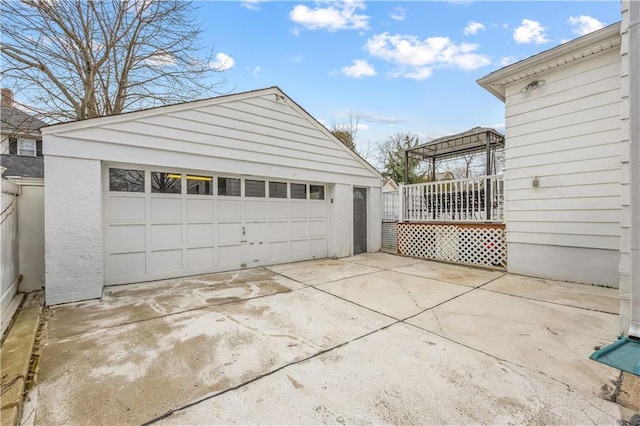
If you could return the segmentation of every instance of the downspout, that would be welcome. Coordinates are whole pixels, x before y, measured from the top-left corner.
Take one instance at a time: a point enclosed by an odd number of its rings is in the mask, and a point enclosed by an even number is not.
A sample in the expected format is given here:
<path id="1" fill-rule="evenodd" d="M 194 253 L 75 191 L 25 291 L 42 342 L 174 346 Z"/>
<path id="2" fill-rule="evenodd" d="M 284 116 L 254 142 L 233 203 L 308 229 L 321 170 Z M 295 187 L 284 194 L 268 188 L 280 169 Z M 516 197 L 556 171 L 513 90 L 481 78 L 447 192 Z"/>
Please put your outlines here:
<path id="1" fill-rule="evenodd" d="M 631 302 L 630 311 L 630 323 L 628 335 L 640 339 L 640 2 L 629 1 L 629 79 L 630 89 L 629 129 L 630 147 L 630 181 L 631 223 L 630 254 L 631 258 L 630 273 L 630 298 Z"/>

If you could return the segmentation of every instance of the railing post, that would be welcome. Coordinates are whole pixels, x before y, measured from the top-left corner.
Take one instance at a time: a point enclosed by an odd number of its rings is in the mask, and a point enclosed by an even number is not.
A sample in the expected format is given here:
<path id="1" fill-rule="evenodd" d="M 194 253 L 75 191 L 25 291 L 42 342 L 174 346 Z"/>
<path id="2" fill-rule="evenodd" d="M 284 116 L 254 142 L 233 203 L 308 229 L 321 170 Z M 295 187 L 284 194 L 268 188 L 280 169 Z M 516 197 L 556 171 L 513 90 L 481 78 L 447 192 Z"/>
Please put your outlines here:
<path id="1" fill-rule="evenodd" d="M 404 222 L 405 218 L 405 187 L 403 183 L 400 183 L 399 185 L 398 202 L 399 206 L 398 217 L 398 221 L 400 222 Z"/>

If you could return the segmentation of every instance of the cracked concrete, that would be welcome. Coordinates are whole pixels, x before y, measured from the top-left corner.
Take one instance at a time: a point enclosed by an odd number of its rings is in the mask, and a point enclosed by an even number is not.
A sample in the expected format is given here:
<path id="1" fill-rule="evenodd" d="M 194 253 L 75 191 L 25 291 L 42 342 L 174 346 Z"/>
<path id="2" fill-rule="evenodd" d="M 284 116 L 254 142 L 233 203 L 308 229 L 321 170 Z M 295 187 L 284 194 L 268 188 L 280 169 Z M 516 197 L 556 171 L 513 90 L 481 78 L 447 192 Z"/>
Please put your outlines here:
<path id="1" fill-rule="evenodd" d="M 607 400 L 619 371 L 588 359 L 594 347 L 616 339 L 617 316 L 609 312 L 616 290 L 575 287 L 566 283 L 547 282 L 491 271 L 376 253 L 338 260 L 326 259 L 165 281 L 107 288 L 101 300 L 51 307 L 36 385 L 23 416 L 23 424 L 135 424 L 158 421 L 174 424 L 196 424 L 441 423 L 615 424 L 631 415 L 625 408 Z"/>

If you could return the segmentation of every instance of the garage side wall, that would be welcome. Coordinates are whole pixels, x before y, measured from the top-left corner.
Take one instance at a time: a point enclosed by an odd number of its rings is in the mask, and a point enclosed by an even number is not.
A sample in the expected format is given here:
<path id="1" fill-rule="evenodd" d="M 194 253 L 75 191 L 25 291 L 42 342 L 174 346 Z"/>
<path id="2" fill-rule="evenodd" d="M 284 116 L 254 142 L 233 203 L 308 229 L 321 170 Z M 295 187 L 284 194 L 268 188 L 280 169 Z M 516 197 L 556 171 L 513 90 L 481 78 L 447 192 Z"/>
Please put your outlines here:
<path id="1" fill-rule="evenodd" d="M 368 191 L 368 197 L 369 201 L 368 210 L 368 224 L 369 228 L 368 235 L 368 252 L 376 252 L 380 250 L 382 246 L 382 209 L 381 188 L 377 187 L 370 187 Z"/>
<path id="2" fill-rule="evenodd" d="M 621 155 L 622 147 L 620 133 L 620 51 L 616 46 L 588 58 L 540 75 L 534 79 L 545 79 L 545 84 L 526 93 L 520 91 L 528 82 L 521 81 L 506 88 L 506 132 L 505 213 L 507 225 L 508 270 L 515 273 L 617 287 L 620 238 Z"/>
<path id="3" fill-rule="evenodd" d="M 346 257 L 351 255 L 353 251 L 353 222 L 351 218 L 353 217 L 353 186 L 341 184 L 330 185 L 328 192 L 330 200 L 329 245 L 329 256 L 335 258 Z"/>
<path id="4" fill-rule="evenodd" d="M 46 284 L 45 297 L 47 305 L 57 304 L 100 297 L 102 290 L 102 210 L 101 161 L 52 156 L 48 155 L 45 162 L 45 262 Z"/>

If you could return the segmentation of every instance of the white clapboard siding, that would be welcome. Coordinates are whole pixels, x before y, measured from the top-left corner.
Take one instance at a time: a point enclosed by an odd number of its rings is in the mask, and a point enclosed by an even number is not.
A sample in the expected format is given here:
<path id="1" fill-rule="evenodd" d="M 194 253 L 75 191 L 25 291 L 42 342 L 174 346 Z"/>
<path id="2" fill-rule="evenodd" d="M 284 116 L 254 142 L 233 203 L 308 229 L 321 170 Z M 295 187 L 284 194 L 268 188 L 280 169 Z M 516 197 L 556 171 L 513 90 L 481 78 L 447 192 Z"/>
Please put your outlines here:
<path id="1" fill-rule="evenodd" d="M 379 176 L 373 168 L 345 147 L 292 100 L 281 100 L 282 93 L 275 87 L 258 91 L 92 120 L 90 127 L 80 122 L 59 127 L 51 136 L 45 154 L 133 163 L 214 171 L 222 173 L 269 176 L 277 178 L 374 186 L 379 186 Z"/>
<path id="2" fill-rule="evenodd" d="M 619 217 L 620 213 L 620 61 L 618 49 L 611 50 L 540 75 L 545 81 L 545 85 L 523 94 L 519 91 L 526 83 L 521 81 L 506 88 L 506 135 L 505 209 L 509 242 L 614 250 L 618 248 L 620 233 Z M 539 186 L 533 187 L 533 178 L 538 178 Z"/>

